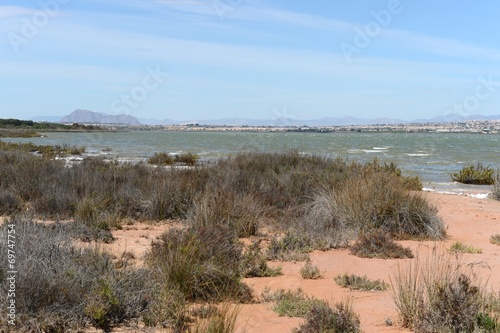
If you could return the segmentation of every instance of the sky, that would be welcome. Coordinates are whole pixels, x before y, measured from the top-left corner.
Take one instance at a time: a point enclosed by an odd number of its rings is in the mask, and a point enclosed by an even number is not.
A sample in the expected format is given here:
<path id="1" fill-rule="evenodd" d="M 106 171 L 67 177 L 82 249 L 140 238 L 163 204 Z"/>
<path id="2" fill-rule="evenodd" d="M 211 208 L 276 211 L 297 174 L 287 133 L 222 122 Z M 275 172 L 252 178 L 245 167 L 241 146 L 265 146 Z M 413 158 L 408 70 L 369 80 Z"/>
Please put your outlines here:
<path id="1" fill-rule="evenodd" d="M 349 1 L 331 0 L 81 0 L 1 0 L 0 7 L 0 117 L 27 119 L 37 116 L 63 116 L 79 108 L 110 114 L 128 114 L 138 118 L 182 120 L 196 120 L 228 118 L 271 119 L 281 118 L 314 119 L 325 117 L 394 118 L 405 120 L 434 117 L 452 113 L 466 116 L 475 114 L 492 115 L 500 114 L 500 1 L 486 0 L 480 2 L 447 0 L 355 0 Z"/>

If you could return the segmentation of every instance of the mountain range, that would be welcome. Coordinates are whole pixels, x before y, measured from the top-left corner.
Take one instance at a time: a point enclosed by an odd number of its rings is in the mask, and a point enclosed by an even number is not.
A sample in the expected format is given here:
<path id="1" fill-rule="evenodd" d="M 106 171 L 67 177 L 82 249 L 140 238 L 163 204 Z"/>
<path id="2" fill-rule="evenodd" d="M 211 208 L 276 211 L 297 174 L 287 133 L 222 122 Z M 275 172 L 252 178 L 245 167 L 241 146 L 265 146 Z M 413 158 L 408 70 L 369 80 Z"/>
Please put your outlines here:
<path id="1" fill-rule="evenodd" d="M 450 114 L 427 119 L 417 119 L 410 121 L 405 121 L 400 119 L 388 118 L 377 118 L 367 119 L 348 116 L 344 117 L 327 117 L 316 119 L 302 120 L 282 117 L 273 119 L 221 118 L 223 119 L 213 119 L 199 120 L 195 119 L 184 121 L 175 121 L 167 119 L 163 120 L 139 118 L 124 114 L 118 115 L 112 115 L 85 110 L 78 109 L 61 118 L 52 116 L 40 116 L 32 118 L 32 120 L 41 121 L 58 121 L 62 123 L 83 123 L 106 124 L 141 125 L 181 125 L 192 124 L 221 126 L 225 125 L 232 126 L 307 126 L 311 127 L 322 126 L 370 125 L 381 124 L 429 123 L 463 122 L 473 120 L 500 120 L 500 115 L 483 116 L 478 114 L 465 116 L 457 114 Z"/>

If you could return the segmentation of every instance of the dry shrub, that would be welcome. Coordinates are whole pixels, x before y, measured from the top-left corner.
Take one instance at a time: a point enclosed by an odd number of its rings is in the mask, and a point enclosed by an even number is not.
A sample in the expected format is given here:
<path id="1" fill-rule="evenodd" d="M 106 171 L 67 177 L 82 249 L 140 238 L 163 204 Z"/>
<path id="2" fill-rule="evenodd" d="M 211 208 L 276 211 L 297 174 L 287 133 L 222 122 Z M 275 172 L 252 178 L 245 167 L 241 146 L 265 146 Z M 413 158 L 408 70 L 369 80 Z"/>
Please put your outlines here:
<path id="1" fill-rule="evenodd" d="M 241 260 L 242 272 L 243 277 L 247 278 L 260 277 L 270 277 L 277 276 L 282 274 L 281 267 L 273 268 L 269 267 L 267 263 L 267 256 L 263 254 L 260 246 L 260 241 L 256 241 L 247 247 L 244 252 Z"/>
<path id="2" fill-rule="evenodd" d="M 146 271 L 125 267 L 117 272 L 109 255 L 97 249 L 79 249 L 72 246 L 75 237 L 65 225 L 56 223 L 46 226 L 37 223 L 27 217 L 10 218 L 0 229 L 0 247 L 2 267 L 7 267 L 7 225 L 13 225 L 16 239 L 15 247 L 16 257 L 16 310 L 18 328 L 27 331 L 39 331 L 64 332 L 83 327 L 90 323 L 96 327 L 107 328 L 138 317 L 147 305 Z M 5 304 L 8 286 L 6 279 L 2 279 L 0 300 Z"/>
<path id="3" fill-rule="evenodd" d="M 241 194 L 229 191 L 219 191 L 207 190 L 195 199 L 191 218 L 195 224 L 205 226 L 214 224 L 227 226 L 230 230 L 234 230 L 235 234 L 240 238 L 253 236 L 257 234 L 259 220 L 263 215 L 263 208 L 252 194 Z"/>
<path id="4" fill-rule="evenodd" d="M 321 272 L 317 266 L 312 264 L 311 260 L 309 259 L 308 259 L 300 270 L 301 276 L 304 279 L 320 279 L 323 277 Z"/>
<path id="5" fill-rule="evenodd" d="M 376 230 L 369 233 L 362 234 L 359 238 L 351 247 L 351 253 L 359 257 L 366 258 L 392 259 L 413 258 L 413 253 L 410 248 L 406 248 L 399 244 L 389 237 L 389 235 L 385 232 L 380 230 Z"/>
<path id="6" fill-rule="evenodd" d="M 199 320 L 195 325 L 190 331 L 190 333 L 232 333 L 236 331 L 236 321 L 238 316 L 240 312 L 240 307 L 236 306 L 227 303 L 223 303 L 215 312 L 210 314 L 208 318 Z"/>
<path id="7" fill-rule="evenodd" d="M 434 247 L 425 257 L 417 256 L 416 260 L 399 265 L 391 280 L 396 308 L 402 320 L 403 326 L 412 328 L 419 332 L 452 332 L 456 333 L 481 331 L 497 320 L 490 316 L 491 312 L 488 308 L 487 294 L 482 283 L 474 273 L 473 266 L 464 266 L 458 257 L 450 255 L 445 249 Z"/>
<path id="8" fill-rule="evenodd" d="M 294 329 L 292 333 L 307 333 L 330 332 L 336 332 L 355 333 L 360 332 L 360 323 L 359 316 L 353 311 L 351 303 L 347 301 L 336 303 L 333 308 L 326 301 L 322 301 L 313 304 L 311 308 L 305 317 L 305 323 L 301 324 L 299 328 Z"/>
<path id="9" fill-rule="evenodd" d="M 229 299 L 241 301 L 247 301 L 251 299 L 250 289 L 241 282 L 241 266 L 242 248 L 232 232 L 226 228 L 216 225 L 209 226 L 195 226 L 185 229 L 173 229 L 165 233 L 157 240 L 152 243 L 151 251 L 148 256 L 148 264 L 156 279 L 182 292 L 186 299 L 192 301 L 219 301 Z"/>

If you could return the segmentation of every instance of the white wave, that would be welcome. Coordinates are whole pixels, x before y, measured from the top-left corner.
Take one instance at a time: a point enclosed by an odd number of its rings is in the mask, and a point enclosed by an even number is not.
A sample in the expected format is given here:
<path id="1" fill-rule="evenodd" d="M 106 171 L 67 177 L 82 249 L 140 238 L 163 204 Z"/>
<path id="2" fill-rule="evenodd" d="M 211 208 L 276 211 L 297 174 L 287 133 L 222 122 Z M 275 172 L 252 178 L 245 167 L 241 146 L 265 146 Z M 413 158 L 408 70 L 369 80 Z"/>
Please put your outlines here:
<path id="1" fill-rule="evenodd" d="M 388 147 L 373 147 L 374 150 L 387 150 L 390 148 Z"/>
<path id="2" fill-rule="evenodd" d="M 473 198 L 484 199 L 488 198 L 488 193 L 481 193 L 475 194 L 469 193 L 471 194 L 467 194 L 467 196 Z"/>
<path id="3" fill-rule="evenodd" d="M 374 150 L 362 150 L 363 152 L 368 153 L 381 153 L 385 152 L 382 150 L 377 150 L 373 149 Z"/>
<path id="4" fill-rule="evenodd" d="M 429 156 L 432 154 L 422 153 L 409 153 L 404 155 L 415 157 L 422 157 Z"/>

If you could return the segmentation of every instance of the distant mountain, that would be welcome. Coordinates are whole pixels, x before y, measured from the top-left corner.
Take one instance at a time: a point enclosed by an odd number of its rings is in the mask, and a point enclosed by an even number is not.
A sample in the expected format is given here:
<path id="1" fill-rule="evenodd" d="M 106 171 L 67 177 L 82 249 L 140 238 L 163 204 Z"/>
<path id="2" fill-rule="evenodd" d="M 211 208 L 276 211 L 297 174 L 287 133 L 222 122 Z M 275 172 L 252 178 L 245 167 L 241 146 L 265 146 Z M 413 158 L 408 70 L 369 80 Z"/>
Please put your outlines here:
<path id="1" fill-rule="evenodd" d="M 500 115 L 494 115 L 486 116 L 478 114 L 464 116 L 455 113 L 451 113 L 443 116 L 439 116 L 429 119 L 417 119 L 411 122 L 420 123 L 441 123 L 456 122 L 460 122 L 476 120 L 500 120 Z"/>
<path id="2" fill-rule="evenodd" d="M 64 123 L 82 123 L 105 124 L 113 124 L 136 125 L 141 125 L 138 119 L 132 116 L 123 114 L 119 115 L 110 115 L 102 113 L 95 112 L 88 110 L 84 110 L 78 109 L 67 115 L 61 118 L 59 122 Z"/>

